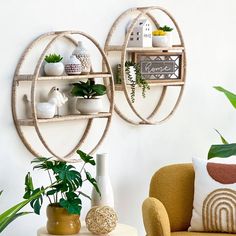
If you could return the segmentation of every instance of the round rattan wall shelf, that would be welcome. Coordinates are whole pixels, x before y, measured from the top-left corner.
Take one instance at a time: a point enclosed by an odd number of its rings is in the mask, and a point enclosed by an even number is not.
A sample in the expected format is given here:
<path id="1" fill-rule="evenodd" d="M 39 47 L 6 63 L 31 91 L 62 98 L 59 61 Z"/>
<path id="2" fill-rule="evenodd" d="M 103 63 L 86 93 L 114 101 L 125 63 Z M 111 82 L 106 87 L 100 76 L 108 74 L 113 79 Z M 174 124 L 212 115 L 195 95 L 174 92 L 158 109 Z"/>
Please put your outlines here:
<path id="1" fill-rule="evenodd" d="M 88 135 L 91 130 L 93 119 L 100 118 L 107 119 L 104 129 L 100 138 L 96 144 L 89 152 L 91 154 L 101 145 L 108 131 L 111 121 L 114 105 L 113 101 L 114 91 L 114 85 L 112 72 L 106 56 L 104 52 L 94 38 L 83 32 L 77 31 L 63 31 L 59 32 L 51 32 L 41 35 L 30 44 L 25 50 L 19 61 L 15 72 L 12 90 L 12 110 L 15 126 L 22 141 L 28 150 L 35 156 L 41 156 L 30 143 L 33 142 L 28 139 L 23 131 L 22 127 L 27 126 L 34 127 L 38 137 L 46 151 L 52 156 L 64 161 L 73 162 L 79 162 L 80 160 L 72 157 L 76 150 L 79 149 L 86 140 Z M 86 79 L 94 79 L 96 78 L 103 79 L 106 83 L 109 93 L 110 102 L 108 111 L 95 114 L 81 115 L 83 114 L 73 115 L 65 115 L 48 119 L 41 119 L 37 118 L 36 109 L 36 92 L 38 83 L 45 81 L 66 81 L 71 82 Z M 86 75 L 80 75 L 44 76 L 40 74 L 43 62 L 46 54 L 53 44 L 60 39 L 62 39 L 75 46 L 77 45 L 77 41 L 73 37 L 73 35 L 78 35 L 87 39 L 99 52 L 105 65 L 102 72 L 92 72 Z M 46 138 L 42 135 L 39 124 L 50 123 L 76 121 L 87 120 L 87 123 L 83 133 L 75 146 L 68 154 L 61 156 L 55 153 L 47 142 Z M 17 108 L 17 92 L 21 90 L 24 86 L 24 82 L 31 84 L 30 94 L 31 102 L 32 118 L 21 118 L 18 113 Z M 34 68 L 33 74 L 22 74 L 21 70 L 27 58 L 31 56 L 32 50 L 43 41 L 46 41 L 46 45 L 41 51 L 38 62 Z"/>
<path id="2" fill-rule="evenodd" d="M 116 54 L 120 53 L 121 75 L 121 84 L 115 84 L 115 91 L 123 91 L 127 102 L 133 114 L 134 114 L 138 121 L 131 118 L 121 110 L 115 101 L 115 110 L 120 117 L 129 123 L 136 125 L 144 124 L 149 125 L 159 124 L 169 119 L 173 115 L 177 108 L 180 102 L 183 92 L 185 84 L 186 72 L 186 55 L 183 37 L 179 27 L 177 23 L 171 14 L 166 10 L 160 7 L 156 6 L 152 6 L 152 7 L 134 8 L 129 9 L 123 13 L 116 19 L 111 28 L 108 35 L 106 40 L 104 50 L 108 57 L 110 53 Z M 162 80 L 150 83 L 150 86 L 158 86 L 162 88 L 162 92 L 156 105 L 152 112 L 146 117 L 138 112 L 134 106 L 129 96 L 128 91 L 128 86 L 125 80 L 125 62 L 127 57 L 131 55 L 133 59 L 133 56 L 133 54 L 137 53 L 147 53 L 154 54 L 158 56 L 169 54 L 176 55 L 180 55 L 179 68 L 180 72 L 178 80 Z M 150 20 L 154 24 L 156 28 L 159 28 L 159 24 L 154 15 L 154 11 L 159 11 L 163 13 L 170 19 L 174 26 L 176 30 L 178 35 L 178 39 L 180 43 L 171 47 L 128 47 L 128 42 L 132 34 L 134 28 L 137 22 L 144 17 Z M 158 121 L 155 117 L 159 112 L 167 93 L 168 87 L 178 86 L 179 92 L 175 103 L 170 112 L 163 118 Z M 111 43 L 113 38 L 116 36 L 117 29 L 125 18 L 135 13 L 136 17 L 132 19 L 130 24 L 127 30 L 123 44 L 119 45 L 112 45 Z"/>

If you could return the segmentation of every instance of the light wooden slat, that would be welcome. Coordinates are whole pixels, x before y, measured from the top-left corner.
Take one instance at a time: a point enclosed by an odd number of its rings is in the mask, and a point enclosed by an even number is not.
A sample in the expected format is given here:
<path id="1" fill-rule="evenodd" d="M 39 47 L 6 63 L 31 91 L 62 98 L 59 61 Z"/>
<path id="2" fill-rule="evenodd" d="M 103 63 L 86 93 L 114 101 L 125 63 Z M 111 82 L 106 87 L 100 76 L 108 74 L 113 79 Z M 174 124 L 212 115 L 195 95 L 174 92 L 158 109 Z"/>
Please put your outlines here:
<path id="1" fill-rule="evenodd" d="M 151 87 L 162 86 L 180 86 L 184 85 L 184 82 L 182 81 L 180 82 L 172 81 L 170 82 L 153 82 L 149 83 L 150 88 Z M 122 84 L 115 84 L 115 90 L 118 91 L 123 91 L 123 87 Z M 126 85 L 129 87 L 131 87 L 131 85 Z M 138 87 L 138 85 L 135 86 Z"/>
<path id="2" fill-rule="evenodd" d="M 102 118 L 107 118 L 111 116 L 111 113 L 107 112 L 102 112 L 97 114 L 75 115 L 71 115 L 56 117 L 49 119 L 37 119 L 37 122 L 40 123 L 51 123 L 58 122 L 69 121 L 85 119 Z M 33 119 L 19 119 L 18 121 L 19 125 L 24 126 L 33 126 Z"/>
<path id="3" fill-rule="evenodd" d="M 180 46 L 174 46 L 172 47 L 128 47 L 127 50 L 129 52 L 152 52 L 169 51 L 184 50 L 184 47 Z M 123 46 L 115 45 L 110 45 L 112 46 L 107 46 L 105 50 L 108 51 L 121 51 L 123 50 Z"/>
<path id="4" fill-rule="evenodd" d="M 60 80 L 74 80 L 81 79 L 98 78 L 108 78 L 113 76 L 109 73 L 106 73 L 98 72 L 96 73 L 92 73 L 85 75 L 71 75 L 53 76 L 44 76 L 38 77 L 38 80 L 41 81 Z M 34 75 L 28 74 L 24 74 L 16 76 L 16 81 L 20 82 L 21 81 L 31 81 L 34 79 Z"/>

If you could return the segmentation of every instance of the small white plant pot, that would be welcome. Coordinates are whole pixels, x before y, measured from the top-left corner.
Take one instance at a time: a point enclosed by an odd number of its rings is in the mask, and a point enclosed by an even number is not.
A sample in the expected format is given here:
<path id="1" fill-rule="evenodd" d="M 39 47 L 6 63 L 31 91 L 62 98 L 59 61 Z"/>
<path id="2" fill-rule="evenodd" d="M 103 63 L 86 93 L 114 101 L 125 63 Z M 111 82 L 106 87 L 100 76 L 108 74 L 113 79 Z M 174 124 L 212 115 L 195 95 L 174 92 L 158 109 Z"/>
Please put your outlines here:
<path id="1" fill-rule="evenodd" d="M 59 62 L 55 63 L 46 63 L 44 67 L 45 74 L 49 76 L 59 76 L 63 74 L 64 70 L 64 66 L 62 62 Z"/>
<path id="2" fill-rule="evenodd" d="M 126 77 L 126 84 L 130 84 L 128 85 L 135 83 L 136 83 L 136 75 L 134 66 L 130 66 L 129 69 L 130 78 L 129 79 L 127 74 Z"/>
<path id="3" fill-rule="evenodd" d="M 78 98 L 77 100 L 76 109 L 82 114 L 96 114 L 103 111 L 103 106 L 102 99 L 100 98 L 92 98 L 88 99 L 82 98 Z"/>
<path id="4" fill-rule="evenodd" d="M 172 32 L 166 32 L 166 36 L 168 37 L 168 47 L 172 47 L 173 46 L 173 42 L 172 37 L 173 39 L 172 34 Z"/>
<path id="5" fill-rule="evenodd" d="M 48 119 L 53 118 L 56 112 L 56 108 L 55 104 L 54 104 L 47 102 L 41 102 L 43 103 L 38 103 L 36 104 L 36 108 L 37 118 L 42 119 Z"/>
<path id="6" fill-rule="evenodd" d="M 167 35 L 163 35 L 165 36 L 153 36 L 152 41 L 153 39 L 153 47 L 169 47 L 169 39 Z"/>

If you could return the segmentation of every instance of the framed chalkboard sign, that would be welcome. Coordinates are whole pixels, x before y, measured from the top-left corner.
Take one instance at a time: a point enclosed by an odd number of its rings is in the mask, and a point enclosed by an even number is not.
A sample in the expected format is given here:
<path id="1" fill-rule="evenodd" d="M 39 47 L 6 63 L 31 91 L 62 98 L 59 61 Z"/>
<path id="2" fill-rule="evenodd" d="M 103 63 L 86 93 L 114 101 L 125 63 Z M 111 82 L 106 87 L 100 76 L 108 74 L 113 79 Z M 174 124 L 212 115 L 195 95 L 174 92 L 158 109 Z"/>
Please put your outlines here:
<path id="1" fill-rule="evenodd" d="M 182 53 L 180 52 L 164 52 L 156 54 L 152 53 L 135 53 L 135 61 L 140 64 L 140 68 L 142 76 L 146 79 L 153 83 L 157 82 L 182 81 L 182 64 L 181 66 L 182 58 Z"/>

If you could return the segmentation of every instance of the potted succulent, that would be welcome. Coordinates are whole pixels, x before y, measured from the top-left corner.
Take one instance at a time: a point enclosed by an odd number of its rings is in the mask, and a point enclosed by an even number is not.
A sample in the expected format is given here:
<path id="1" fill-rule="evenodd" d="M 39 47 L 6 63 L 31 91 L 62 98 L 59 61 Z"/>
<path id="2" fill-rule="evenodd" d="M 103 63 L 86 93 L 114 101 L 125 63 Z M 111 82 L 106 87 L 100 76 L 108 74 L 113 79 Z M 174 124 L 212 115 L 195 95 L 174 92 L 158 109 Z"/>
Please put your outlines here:
<path id="1" fill-rule="evenodd" d="M 77 103 L 76 107 L 78 111 L 82 114 L 96 114 L 102 111 L 103 110 L 103 106 L 102 102 L 101 97 L 102 96 L 106 94 L 106 86 L 102 84 L 97 84 L 92 80 L 89 79 L 85 82 L 81 81 L 77 83 L 72 84 L 73 86 L 72 90 L 71 91 L 72 96 L 78 97 L 77 99 Z"/>
<path id="2" fill-rule="evenodd" d="M 31 199 L 30 203 L 36 214 L 40 214 L 40 210 L 45 196 L 48 198 L 49 202 L 47 209 L 47 214 L 48 218 L 47 225 L 47 230 L 49 234 L 58 235 L 66 235 L 77 234 L 80 229 L 80 222 L 79 218 L 82 206 L 81 196 L 91 199 L 88 195 L 82 192 L 81 189 L 86 181 L 90 183 L 96 190 L 100 194 L 96 181 L 85 168 L 86 164 L 94 165 L 96 164 L 92 156 L 89 155 L 80 150 L 76 150 L 83 162 L 82 168 L 78 172 L 75 167 L 69 163 L 55 160 L 48 158 L 39 157 L 33 160 L 34 169 L 44 170 L 47 174 L 49 178 L 49 186 L 35 189 L 33 183 L 30 173 L 27 174 L 26 179 L 26 185 L 24 197 L 27 200 Z M 38 196 L 32 200 L 32 197 L 38 192 Z"/>
<path id="3" fill-rule="evenodd" d="M 164 25 L 164 26 L 159 28 L 159 30 L 163 30 L 165 33 L 165 34 L 168 38 L 168 47 L 172 47 L 172 43 L 173 45 L 172 40 L 172 34 L 173 28 L 170 27 L 166 25 Z"/>
<path id="4" fill-rule="evenodd" d="M 153 46 L 156 47 L 169 47 L 169 39 L 165 31 L 159 29 L 152 32 L 153 37 L 152 38 L 153 42 Z"/>
<path id="5" fill-rule="evenodd" d="M 142 76 L 140 69 L 140 64 L 132 61 L 126 61 L 125 64 L 126 79 L 126 83 L 131 85 L 131 94 L 130 92 L 131 102 L 133 103 L 135 102 L 136 88 L 136 83 L 142 90 L 142 97 L 145 98 L 146 96 L 146 91 L 150 89 L 150 87 L 147 81 Z M 117 75 L 116 81 L 119 85 L 121 82 L 121 66 L 120 63 L 117 67 Z"/>
<path id="6" fill-rule="evenodd" d="M 44 66 L 44 70 L 46 75 L 51 76 L 59 76 L 63 74 L 64 70 L 64 66 L 62 62 L 61 62 L 63 58 L 58 54 L 50 54 L 45 56 L 45 62 L 46 62 Z"/>

